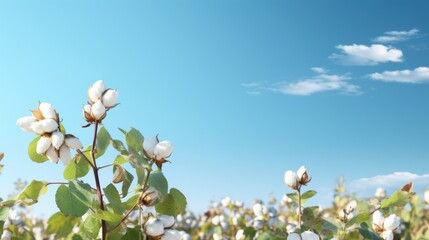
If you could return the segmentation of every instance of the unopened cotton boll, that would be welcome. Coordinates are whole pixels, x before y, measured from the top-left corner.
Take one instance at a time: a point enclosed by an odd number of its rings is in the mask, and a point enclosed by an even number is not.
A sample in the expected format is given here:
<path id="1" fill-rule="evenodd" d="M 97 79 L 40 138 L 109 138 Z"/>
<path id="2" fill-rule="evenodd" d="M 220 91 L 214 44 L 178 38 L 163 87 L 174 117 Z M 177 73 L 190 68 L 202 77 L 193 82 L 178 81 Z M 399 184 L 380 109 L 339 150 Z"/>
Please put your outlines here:
<path id="1" fill-rule="evenodd" d="M 57 150 L 52 146 L 47 150 L 46 155 L 51 162 L 53 163 L 57 163 L 58 161 L 59 156 L 58 155 Z"/>
<path id="2" fill-rule="evenodd" d="M 380 228 L 384 227 L 383 226 L 384 221 L 385 219 L 381 211 L 378 210 L 374 212 L 372 216 L 372 223 L 376 225 Z"/>
<path id="3" fill-rule="evenodd" d="M 301 236 L 297 233 L 290 233 L 287 238 L 287 240 L 302 240 Z"/>
<path id="4" fill-rule="evenodd" d="M 117 99 L 119 94 L 116 90 L 110 89 L 104 93 L 102 98 L 102 102 L 106 108 L 111 108 L 115 106 L 117 102 Z"/>
<path id="5" fill-rule="evenodd" d="M 299 187 L 299 182 L 297 174 L 295 172 L 288 170 L 290 171 L 286 171 L 284 176 L 284 180 L 286 184 L 287 185 L 291 188 L 297 190 Z"/>
<path id="6" fill-rule="evenodd" d="M 245 238 L 244 231 L 243 229 L 239 229 L 241 230 L 237 231 L 236 236 L 235 235 L 236 240 L 244 240 Z"/>
<path id="7" fill-rule="evenodd" d="M 95 119 L 96 120 L 102 120 L 106 112 L 106 108 L 105 107 L 99 99 L 98 101 L 93 104 L 91 108 L 92 114 L 92 115 Z"/>
<path id="8" fill-rule="evenodd" d="M 382 236 L 383 239 L 386 240 L 392 240 L 394 239 L 394 235 L 392 231 L 390 230 L 386 230 L 388 231 L 383 231 Z"/>
<path id="9" fill-rule="evenodd" d="M 64 165 L 66 165 L 70 162 L 71 158 L 70 151 L 69 147 L 68 147 L 65 145 L 64 145 L 60 147 L 59 152 L 59 157 L 61 161 Z"/>
<path id="10" fill-rule="evenodd" d="M 73 136 L 69 135 L 65 138 L 65 143 L 69 148 L 74 149 L 76 150 L 81 149 L 83 148 L 82 144 L 79 139 Z"/>
<path id="11" fill-rule="evenodd" d="M 52 105 L 48 103 L 43 102 L 39 104 L 39 110 L 44 118 L 47 119 L 52 119 L 57 120 L 57 114 L 55 110 Z"/>
<path id="12" fill-rule="evenodd" d="M 301 233 L 302 240 L 320 240 L 319 236 L 313 232 L 309 231 L 303 231 L 305 232 Z"/>
<path id="13" fill-rule="evenodd" d="M 177 230 L 169 229 L 167 230 L 165 230 L 164 234 L 161 238 L 161 240 L 181 240 L 181 236 L 179 232 Z"/>
<path id="14" fill-rule="evenodd" d="M 157 160 L 159 160 L 167 158 L 172 154 L 173 148 L 172 144 L 168 141 L 161 141 L 155 146 L 154 151 L 154 155 L 155 155 Z"/>
<path id="15" fill-rule="evenodd" d="M 175 224 L 175 220 L 173 216 L 165 215 L 160 215 L 159 217 L 158 215 L 158 220 L 163 224 L 165 228 L 169 228 L 173 226 Z"/>
<path id="16" fill-rule="evenodd" d="M 32 124 L 37 121 L 33 116 L 28 116 L 20 118 L 19 118 L 16 123 L 23 131 L 29 132 L 33 131 L 32 128 Z"/>
<path id="17" fill-rule="evenodd" d="M 145 230 L 147 235 L 154 237 L 159 236 L 163 234 L 164 234 L 164 228 L 163 224 L 159 221 L 155 221 L 157 220 L 153 221 L 152 221 L 145 224 Z"/>
<path id="18" fill-rule="evenodd" d="M 400 223 L 400 218 L 395 215 L 397 214 L 393 214 L 389 216 L 384 220 L 384 229 L 393 231 L 394 230 L 399 227 Z"/>
<path id="19" fill-rule="evenodd" d="M 57 132 L 53 132 L 51 136 L 52 145 L 57 149 L 58 149 L 62 146 L 64 142 L 64 138 L 65 138 L 63 133 L 59 131 L 55 131 Z"/>
<path id="20" fill-rule="evenodd" d="M 157 136 L 153 136 L 147 139 L 144 139 L 143 144 L 143 148 L 147 155 L 147 157 L 152 157 L 154 155 L 154 151 L 155 147 L 159 142 Z"/>
<path id="21" fill-rule="evenodd" d="M 95 82 L 94 85 L 89 88 L 88 93 L 88 97 L 90 100 L 90 101 L 94 103 L 97 102 L 102 95 L 105 90 L 105 85 L 103 80 L 99 80 Z"/>
<path id="22" fill-rule="evenodd" d="M 58 124 L 55 120 L 51 119 L 46 119 L 39 121 L 41 124 L 44 132 L 46 133 L 50 133 L 58 129 Z"/>
<path id="23" fill-rule="evenodd" d="M 43 154 L 50 148 L 52 144 L 51 143 L 51 139 L 48 137 L 41 137 L 38 141 L 36 147 L 36 152 L 39 154 Z"/>

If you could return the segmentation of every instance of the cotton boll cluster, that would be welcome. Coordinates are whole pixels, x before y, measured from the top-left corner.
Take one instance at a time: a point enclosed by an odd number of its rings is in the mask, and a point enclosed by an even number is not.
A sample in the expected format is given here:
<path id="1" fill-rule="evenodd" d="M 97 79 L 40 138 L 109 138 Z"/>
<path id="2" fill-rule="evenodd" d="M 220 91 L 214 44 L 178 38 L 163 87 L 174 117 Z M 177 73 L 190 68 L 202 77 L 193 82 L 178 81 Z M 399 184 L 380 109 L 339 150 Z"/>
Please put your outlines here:
<path id="1" fill-rule="evenodd" d="M 355 215 L 356 210 L 357 206 L 357 202 L 356 200 L 352 200 L 347 204 L 345 208 L 339 211 L 339 216 L 341 219 L 348 220 L 352 219 Z"/>
<path id="2" fill-rule="evenodd" d="M 106 116 L 106 112 L 112 108 L 116 107 L 118 105 L 117 101 L 119 94 L 117 90 L 111 89 L 106 89 L 105 84 L 103 80 L 98 80 L 89 88 L 88 92 L 88 96 L 89 102 L 83 108 L 83 114 L 86 121 L 90 124 L 98 122 L 99 124 Z"/>
<path id="3" fill-rule="evenodd" d="M 181 240 L 184 235 L 186 238 L 186 234 L 173 229 L 174 223 L 175 225 L 175 220 L 173 216 L 163 215 L 161 215 L 156 218 L 154 217 L 149 218 L 144 224 L 143 231 L 151 238 L 156 238 L 162 240 Z"/>
<path id="4" fill-rule="evenodd" d="M 298 233 L 292 233 L 288 235 L 287 240 L 320 240 L 320 239 L 319 235 L 318 235 L 313 232 L 309 231 L 305 231 L 300 234 Z"/>
<path id="5" fill-rule="evenodd" d="M 306 169 L 305 166 L 301 166 L 296 173 L 293 171 L 289 170 L 285 172 L 284 179 L 285 183 L 291 188 L 295 190 L 299 190 L 302 185 L 305 185 L 311 181 L 311 179 L 308 174 Z"/>
<path id="6" fill-rule="evenodd" d="M 173 147 L 171 143 L 168 141 L 159 141 L 158 136 L 153 136 L 149 138 L 144 140 L 143 144 L 144 154 L 149 158 L 155 161 L 155 164 L 160 168 L 162 168 L 162 164 L 168 161 L 169 160 L 165 160 L 170 157 L 173 151 Z"/>
<path id="7" fill-rule="evenodd" d="M 394 234 L 395 230 L 397 230 L 401 223 L 401 219 L 395 214 L 392 214 L 387 217 L 385 217 L 381 211 L 378 210 L 374 212 L 372 216 L 372 220 L 373 228 L 381 235 L 384 240 L 393 240 L 394 238 Z"/>
<path id="8" fill-rule="evenodd" d="M 47 156 L 52 163 L 56 163 L 60 160 L 65 166 L 71 160 L 70 149 L 81 149 L 82 145 L 78 138 L 70 134 L 66 134 L 60 130 L 59 115 L 51 104 L 43 102 L 39 103 L 38 110 L 32 110 L 32 116 L 23 117 L 17 120 L 17 125 L 25 131 L 32 132 L 40 136 L 36 146 L 36 153 Z"/>

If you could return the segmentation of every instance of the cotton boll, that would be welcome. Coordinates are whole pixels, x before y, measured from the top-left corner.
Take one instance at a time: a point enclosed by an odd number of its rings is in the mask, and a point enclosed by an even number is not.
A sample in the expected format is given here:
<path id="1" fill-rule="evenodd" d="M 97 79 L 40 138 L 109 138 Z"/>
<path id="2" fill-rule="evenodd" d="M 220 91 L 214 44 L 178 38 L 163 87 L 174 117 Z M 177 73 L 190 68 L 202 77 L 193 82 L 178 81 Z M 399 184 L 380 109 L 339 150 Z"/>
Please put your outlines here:
<path id="1" fill-rule="evenodd" d="M 375 224 L 380 228 L 384 227 L 383 226 L 383 224 L 385 219 L 382 213 L 380 213 L 382 212 L 378 210 L 374 212 L 372 216 L 372 223 Z"/>
<path id="2" fill-rule="evenodd" d="M 42 126 L 44 132 L 46 133 L 50 133 L 58 129 L 58 124 L 55 120 L 51 119 L 46 119 L 39 121 Z"/>
<path id="3" fill-rule="evenodd" d="M 143 148 L 149 158 L 153 156 L 154 155 L 154 151 L 155 147 L 159 142 L 157 136 L 153 136 L 147 139 L 144 139 L 143 146 Z"/>
<path id="4" fill-rule="evenodd" d="M 56 149 L 52 146 L 47 150 L 46 155 L 51 162 L 53 163 L 57 163 L 58 161 L 58 154 Z"/>
<path id="5" fill-rule="evenodd" d="M 287 185 L 291 188 L 297 190 L 299 186 L 299 182 L 298 177 L 296 173 L 292 171 L 286 171 L 284 176 L 284 180 L 286 184 Z"/>
<path id="6" fill-rule="evenodd" d="M 159 236 L 163 234 L 164 234 L 164 228 L 163 224 L 159 221 L 153 220 L 155 221 L 148 221 L 145 225 L 146 234 L 153 237 Z"/>
<path id="7" fill-rule="evenodd" d="M 57 118 L 57 114 L 55 110 L 52 105 L 48 103 L 43 102 L 39 104 L 39 110 L 44 118 L 47 119 L 51 119 L 58 120 Z"/>
<path id="8" fill-rule="evenodd" d="M 95 120 L 102 120 L 102 118 L 104 118 L 106 112 L 106 108 L 105 107 L 99 99 L 98 101 L 93 104 L 91 109 L 92 111 L 92 116 L 93 116 Z"/>
<path id="9" fill-rule="evenodd" d="M 47 137 L 41 137 L 38 141 L 36 147 L 36 152 L 39 154 L 44 154 L 51 146 L 51 139 Z"/>
<path id="10" fill-rule="evenodd" d="M 305 232 L 301 233 L 302 240 L 320 240 L 319 236 L 316 234 L 310 231 L 303 231 Z"/>
<path id="11" fill-rule="evenodd" d="M 297 233 L 290 233 L 287 238 L 287 240 L 302 240 L 301 236 Z"/>
<path id="12" fill-rule="evenodd" d="M 19 118 L 16 123 L 21 129 L 27 132 L 29 132 L 33 131 L 31 126 L 32 126 L 33 123 L 37 121 L 33 116 L 28 116 L 20 118 Z"/>
<path id="13" fill-rule="evenodd" d="M 169 229 L 167 230 L 165 230 L 164 234 L 161 238 L 161 240 L 181 240 L 181 236 L 179 232 L 177 230 Z"/>
<path id="14" fill-rule="evenodd" d="M 160 215 L 159 217 L 158 215 L 158 220 L 161 221 L 164 226 L 164 228 L 168 228 L 172 227 L 175 223 L 175 220 L 173 216 L 165 215 Z"/>
<path id="15" fill-rule="evenodd" d="M 69 147 L 68 147 L 65 145 L 64 145 L 60 147 L 59 152 L 59 157 L 61 161 L 64 165 L 66 165 L 70 162 L 71 158 L 70 151 Z"/>
<path id="16" fill-rule="evenodd" d="M 81 149 L 83 148 L 82 144 L 79 139 L 73 136 L 68 135 L 65 139 L 65 143 L 69 148 L 74 149 L 76 150 Z"/>
<path id="17" fill-rule="evenodd" d="M 32 123 L 30 128 L 32 129 L 30 130 L 39 135 L 41 135 L 45 133 L 45 132 L 43 128 L 43 125 L 42 121 L 36 121 Z"/>
<path id="18" fill-rule="evenodd" d="M 59 131 L 55 131 L 57 132 L 53 132 L 51 136 L 52 145 L 57 149 L 59 149 L 64 142 L 64 138 L 65 138 L 63 133 Z"/>
<path id="19" fill-rule="evenodd" d="M 399 227 L 400 223 L 400 218 L 395 215 L 397 214 L 392 214 L 385 219 L 384 224 L 384 229 L 393 231 L 394 230 Z"/>
<path id="20" fill-rule="evenodd" d="M 237 231 L 235 238 L 236 236 L 236 240 L 244 240 L 245 238 L 244 231 L 243 229 L 239 229 L 241 230 Z"/>
<path id="21" fill-rule="evenodd" d="M 386 240 L 392 240 L 394 239 L 394 235 L 392 231 L 390 230 L 385 230 L 387 231 L 383 231 L 382 236 L 383 239 Z"/>
<path id="22" fill-rule="evenodd" d="M 119 94 L 116 90 L 110 89 L 109 88 L 104 94 L 102 98 L 102 102 L 106 108 L 110 108 L 114 107 L 117 103 L 117 99 Z"/>
<path id="23" fill-rule="evenodd" d="M 105 90 L 105 85 L 103 80 L 99 80 L 95 82 L 94 85 L 89 88 L 88 92 L 88 96 L 89 100 L 93 103 L 97 102 L 102 95 Z"/>
<path id="24" fill-rule="evenodd" d="M 157 160 L 159 160 L 167 158 L 172 154 L 173 148 L 172 144 L 168 141 L 161 141 L 156 145 L 154 149 L 154 153 L 156 157 Z"/>

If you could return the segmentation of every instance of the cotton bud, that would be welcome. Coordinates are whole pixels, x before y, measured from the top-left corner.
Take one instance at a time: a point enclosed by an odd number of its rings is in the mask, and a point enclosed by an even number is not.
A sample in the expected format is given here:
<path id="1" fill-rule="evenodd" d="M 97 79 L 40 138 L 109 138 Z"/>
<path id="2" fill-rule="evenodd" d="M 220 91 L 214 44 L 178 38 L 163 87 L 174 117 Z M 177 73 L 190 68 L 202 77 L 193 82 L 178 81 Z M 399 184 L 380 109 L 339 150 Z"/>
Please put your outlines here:
<path id="1" fill-rule="evenodd" d="M 161 240 L 181 240 L 181 236 L 179 232 L 176 230 L 170 229 L 166 229 L 168 230 L 165 230 L 164 234 L 161 238 Z"/>
<path id="2" fill-rule="evenodd" d="M 426 203 L 429 203 L 429 191 L 426 191 L 424 194 L 424 199 Z"/>
<path id="3" fill-rule="evenodd" d="M 43 131 L 46 133 L 50 133 L 58 129 L 58 124 L 55 120 L 51 119 L 46 119 L 39 121 L 42 126 Z"/>
<path id="4" fill-rule="evenodd" d="M 125 178 L 125 172 L 124 168 L 120 165 L 115 165 L 116 168 L 113 176 L 112 182 L 114 183 L 118 183 L 122 182 Z"/>
<path id="5" fill-rule="evenodd" d="M 117 103 L 117 99 L 119 94 L 116 90 L 110 89 L 104 93 L 102 98 L 102 102 L 106 108 L 110 108 L 115 107 Z"/>
<path id="6" fill-rule="evenodd" d="M 159 192 L 154 188 L 150 186 L 146 191 L 145 194 L 145 196 L 142 201 L 145 206 L 153 206 L 155 204 L 156 200 L 158 200 L 160 196 L 159 197 Z"/>
<path id="7" fill-rule="evenodd" d="M 164 226 L 164 228 L 170 228 L 175 224 L 175 220 L 173 216 L 165 215 L 160 215 L 159 217 L 158 215 L 158 220 L 161 221 Z"/>
<path id="8" fill-rule="evenodd" d="M 397 214 L 392 214 L 385 219 L 384 224 L 384 229 L 393 231 L 394 230 L 399 227 L 400 223 L 400 218 L 395 215 Z"/>
<path id="9" fill-rule="evenodd" d="M 58 120 L 56 111 L 55 110 L 52 105 L 48 103 L 43 102 L 39 104 L 39 108 L 38 106 L 40 112 L 45 119 L 51 119 Z"/>
<path id="10" fill-rule="evenodd" d="M 51 146 L 51 139 L 47 137 L 42 137 L 38 140 L 36 148 L 36 152 L 39 154 L 44 154 Z"/>
<path id="11" fill-rule="evenodd" d="M 0 162 L 4 157 L 4 153 L 2 152 L 0 152 Z"/>
<path id="12" fill-rule="evenodd" d="M 52 145 L 57 149 L 59 149 L 64 142 L 64 134 L 62 132 L 58 131 L 54 132 L 53 132 L 51 136 Z"/>
<path id="13" fill-rule="evenodd" d="M 384 189 L 380 187 L 376 189 L 375 196 L 377 198 L 382 198 L 386 197 L 386 193 Z"/>
<path id="14" fill-rule="evenodd" d="M 287 185 L 291 188 L 297 190 L 300 186 L 300 185 L 297 174 L 295 172 L 291 171 L 286 171 L 284 176 L 284 180 Z"/>
<path id="15" fill-rule="evenodd" d="M 94 119 L 99 121 L 103 119 L 105 117 L 106 109 L 105 107 L 99 99 L 98 101 L 93 104 L 91 108 L 92 114 L 92 115 L 94 118 Z"/>
<path id="16" fill-rule="evenodd" d="M 153 136 L 147 139 L 144 139 L 143 146 L 143 148 L 147 157 L 151 158 L 154 154 L 154 151 L 155 147 L 159 142 L 158 138 L 157 136 Z"/>
<path id="17" fill-rule="evenodd" d="M 69 148 L 77 150 L 83 148 L 82 144 L 79 139 L 70 134 L 67 134 L 65 139 L 65 143 Z"/>
<path id="18" fill-rule="evenodd" d="M 392 240 L 394 239 L 394 235 L 392 231 L 390 230 L 386 230 L 388 231 L 383 231 L 382 236 L 383 239 L 386 240 Z"/>
<path id="19" fill-rule="evenodd" d="M 239 229 L 241 230 L 237 231 L 235 238 L 236 236 L 236 240 L 244 240 L 245 238 L 244 231 L 243 229 Z"/>
<path id="20" fill-rule="evenodd" d="M 310 231 L 303 231 L 305 232 L 301 233 L 302 240 L 320 240 L 319 236 L 316 234 Z"/>
<path id="21" fill-rule="evenodd" d="M 378 210 L 374 212 L 372 216 L 372 223 L 376 225 L 380 229 L 382 229 L 383 225 L 385 219 L 381 211 Z"/>
<path id="22" fill-rule="evenodd" d="M 105 85 L 103 80 L 99 80 L 95 82 L 94 85 L 89 88 L 88 92 L 88 96 L 89 100 L 93 103 L 97 102 L 100 98 L 105 90 Z"/>
<path id="23" fill-rule="evenodd" d="M 173 148 L 173 147 L 169 141 L 161 141 L 155 146 L 154 151 L 154 155 L 155 155 L 157 160 L 159 160 L 167 158 L 172 154 Z"/>
<path id="24" fill-rule="evenodd" d="M 156 219 L 154 220 L 149 220 L 145 225 L 145 230 L 146 234 L 152 237 L 160 236 L 160 235 L 164 234 L 164 228 L 163 224 L 159 221 L 156 221 Z"/>
<path id="25" fill-rule="evenodd" d="M 309 182 L 311 181 L 311 179 L 308 175 L 307 170 L 305 166 L 301 166 L 298 170 L 297 172 L 297 176 L 300 183 L 300 184 L 305 185 Z"/>
<path id="26" fill-rule="evenodd" d="M 51 162 L 53 163 L 57 163 L 58 161 L 58 154 L 56 149 L 52 146 L 47 150 L 46 155 Z"/>
<path id="27" fill-rule="evenodd" d="M 302 240 L 301 236 L 297 233 L 290 233 L 287 238 L 287 240 Z"/>
<path id="28" fill-rule="evenodd" d="M 32 131 L 32 127 L 31 127 L 33 123 L 37 121 L 33 116 L 26 116 L 28 117 L 23 117 L 18 119 L 16 123 L 21 129 L 27 132 L 31 132 Z"/>
<path id="29" fill-rule="evenodd" d="M 59 150 L 59 157 L 61 161 L 64 165 L 66 165 L 70 162 L 71 158 L 70 152 L 70 148 L 65 145 L 62 145 Z"/>

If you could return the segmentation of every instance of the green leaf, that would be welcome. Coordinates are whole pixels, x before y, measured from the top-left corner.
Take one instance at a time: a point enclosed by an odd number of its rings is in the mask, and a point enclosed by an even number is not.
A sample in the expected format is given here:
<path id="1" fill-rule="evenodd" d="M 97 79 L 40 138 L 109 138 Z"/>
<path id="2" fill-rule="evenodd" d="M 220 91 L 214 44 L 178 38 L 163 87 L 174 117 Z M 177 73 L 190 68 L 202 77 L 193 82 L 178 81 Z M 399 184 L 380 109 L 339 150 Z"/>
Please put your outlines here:
<path id="1" fill-rule="evenodd" d="M 31 141 L 28 147 L 28 152 L 29 158 L 33 161 L 38 163 L 42 163 L 48 160 L 48 158 L 44 155 L 38 154 L 36 151 L 37 144 L 38 140 L 42 137 L 38 136 L 40 137 L 37 137 Z"/>
<path id="2" fill-rule="evenodd" d="M 115 149 L 121 153 L 123 155 L 127 155 L 129 154 L 125 146 L 122 142 L 123 141 L 111 139 L 110 142 L 110 143 L 114 149 Z"/>
<path id="3" fill-rule="evenodd" d="M 305 192 L 301 195 L 301 203 L 304 204 L 312 197 L 316 195 L 317 193 L 317 192 L 313 190 L 309 190 Z"/>
<path id="4" fill-rule="evenodd" d="M 128 148 L 133 150 L 136 152 L 141 152 L 143 149 L 143 143 L 144 139 L 142 134 L 136 129 L 134 128 L 130 128 L 132 129 L 128 132 L 127 132 L 125 137 Z"/>
<path id="5" fill-rule="evenodd" d="M 127 159 L 132 167 L 137 169 L 140 168 L 145 168 L 151 170 L 150 163 L 149 165 L 149 160 L 144 157 L 132 149 L 130 149 L 130 154 L 128 155 L 123 155 L 123 157 Z"/>
<path id="6" fill-rule="evenodd" d="M 138 200 L 140 196 L 140 194 L 135 194 L 135 195 L 131 197 L 122 204 L 123 208 L 127 209 L 127 211 L 131 209 L 136 203 Z"/>
<path id="7" fill-rule="evenodd" d="M 255 236 L 257 232 L 254 228 L 250 227 L 246 227 L 245 229 L 244 227 L 244 235 L 246 239 L 254 239 Z"/>
<path id="8" fill-rule="evenodd" d="M 122 207 L 122 202 L 121 202 L 119 193 L 113 184 L 109 184 L 105 189 L 104 187 L 104 193 L 113 209 L 118 213 L 122 213 L 126 210 Z"/>
<path id="9" fill-rule="evenodd" d="M 178 190 L 173 188 L 174 189 L 171 189 L 169 194 L 167 195 L 163 201 L 155 205 L 156 211 L 161 214 L 174 216 L 175 217 L 179 214 L 184 212 L 184 211 L 186 207 L 186 199 L 184 195 Z"/>
<path id="10" fill-rule="evenodd" d="M 157 170 L 152 172 L 151 172 L 148 180 L 148 184 L 157 190 L 163 197 L 167 195 L 168 193 L 168 184 L 167 180 L 164 176 L 163 173 Z"/>
<path id="11" fill-rule="evenodd" d="M 365 238 L 363 239 L 370 240 L 383 240 L 378 235 L 369 230 L 368 229 L 368 225 L 366 223 L 362 223 L 361 226 L 361 228 L 359 228 L 359 233 Z"/>
<path id="12" fill-rule="evenodd" d="M 257 240 L 271 240 L 272 238 L 271 234 L 267 232 L 266 232 L 262 233 L 262 234 L 258 236 Z"/>
<path id="13" fill-rule="evenodd" d="M 69 181 L 69 187 L 62 185 L 58 188 L 55 197 L 57 206 L 65 215 L 76 216 L 80 217 L 84 215 L 92 204 L 93 200 L 90 185 L 81 183 L 74 181 Z"/>
<path id="14" fill-rule="evenodd" d="M 115 158 L 114 163 L 116 165 L 121 165 L 127 163 L 128 161 L 127 159 L 120 155 L 119 155 Z"/>
<path id="15" fill-rule="evenodd" d="M 107 222 L 118 223 L 123 219 L 123 216 L 119 214 L 114 213 L 106 211 L 99 210 L 94 216 L 95 217 L 99 219 L 107 221 Z"/>
<path id="16" fill-rule="evenodd" d="M 105 127 L 103 127 L 98 131 L 97 136 L 96 151 L 95 158 L 98 158 L 102 156 L 106 151 L 109 145 L 110 141 L 111 138 L 109 133 L 108 132 Z"/>
<path id="17" fill-rule="evenodd" d="M 86 219 L 84 223 L 83 222 L 83 227 L 84 231 L 90 238 L 95 239 L 96 239 L 99 233 L 99 231 L 101 227 L 101 221 L 93 216 L 94 215 L 89 215 Z"/>
<path id="18" fill-rule="evenodd" d="M 61 212 L 57 212 L 48 219 L 48 224 L 47 233 L 51 234 L 55 234 L 55 236 L 58 240 L 58 238 L 63 238 L 70 234 L 71 233 L 74 226 L 79 220 L 79 218 L 67 216 L 63 215 Z"/>
<path id="19" fill-rule="evenodd" d="M 360 224 L 364 222 L 366 222 L 370 220 L 370 217 L 368 213 L 362 213 L 357 215 L 351 219 L 346 223 L 345 227 L 348 228 L 353 225 L 356 224 Z"/>
<path id="20" fill-rule="evenodd" d="M 0 221 L 5 221 L 7 219 L 9 212 L 10 208 L 6 207 L 0 207 Z"/>
<path id="21" fill-rule="evenodd" d="M 126 197 L 128 195 L 128 191 L 134 178 L 134 176 L 126 170 L 125 171 L 125 178 L 123 182 L 122 183 L 122 198 Z"/>
<path id="22" fill-rule="evenodd" d="M 137 226 L 133 228 L 127 228 L 127 232 L 123 237 L 122 239 L 125 240 L 134 240 L 139 239 L 139 238 L 141 235 L 141 231 L 139 226 Z"/>
<path id="23" fill-rule="evenodd" d="M 396 207 L 404 207 L 410 200 L 414 193 L 409 193 L 401 190 L 397 190 L 389 197 L 385 199 L 381 202 L 381 208 Z"/>
<path id="24" fill-rule="evenodd" d="M 22 200 L 24 204 L 29 205 L 31 205 L 37 203 L 40 196 L 47 192 L 46 182 L 42 181 L 32 180 L 28 186 L 19 194 L 17 198 L 18 200 Z"/>
<path id="25" fill-rule="evenodd" d="M 125 136 L 127 133 L 127 131 L 123 130 L 125 129 L 119 128 L 118 128 Z"/>
<path id="26" fill-rule="evenodd" d="M 91 168 L 90 164 L 81 156 L 79 154 L 75 159 L 68 164 L 65 167 L 63 175 L 66 180 L 72 180 L 83 177 L 87 175 Z M 90 155 L 91 147 L 89 147 L 82 153 L 89 159 L 90 159 Z"/>

